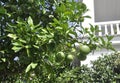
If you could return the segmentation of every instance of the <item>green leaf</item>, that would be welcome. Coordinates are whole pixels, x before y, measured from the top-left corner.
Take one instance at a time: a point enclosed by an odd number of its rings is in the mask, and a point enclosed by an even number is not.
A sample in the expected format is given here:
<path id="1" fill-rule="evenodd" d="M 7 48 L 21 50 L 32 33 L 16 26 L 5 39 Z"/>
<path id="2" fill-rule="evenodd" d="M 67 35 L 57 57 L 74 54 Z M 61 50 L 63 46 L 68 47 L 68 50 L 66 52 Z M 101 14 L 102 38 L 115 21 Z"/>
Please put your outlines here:
<path id="1" fill-rule="evenodd" d="M 7 36 L 14 39 L 14 41 L 17 37 L 16 34 L 8 34 Z"/>
<path id="2" fill-rule="evenodd" d="M 1 7 L 0 8 L 0 14 L 6 14 L 7 12 L 5 8 Z"/>
<path id="3" fill-rule="evenodd" d="M 43 33 L 48 33 L 46 29 L 41 29 Z"/>
<path id="4" fill-rule="evenodd" d="M 101 36 L 100 39 L 103 45 L 107 44 L 106 43 L 106 42 Z"/>
<path id="5" fill-rule="evenodd" d="M 22 44 L 18 42 L 11 43 L 15 46 L 22 46 Z"/>
<path id="6" fill-rule="evenodd" d="M 59 26 L 57 26 L 56 29 L 58 30 L 62 30 L 63 28 Z"/>
<path id="7" fill-rule="evenodd" d="M 28 57 L 30 56 L 30 52 L 28 48 L 26 48 Z"/>
<path id="8" fill-rule="evenodd" d="M 30 71 L 32 67 L 31 68 L 31 64 L 29 64 L 26 69 L 25 71 L 26 73 Z"/>
<path id="9" fill-rule="evenodd" d="M 4 62 L 6 62 L 6 58 L 2 58 L 0 59 Z"/>
<path id="10" fill-rule="evenodd" d="M 43 14 L 47 13 L 46 12 L 46 9 L 44 7 L 43 9 Z"/>
<path id="11" fill-rule="evenodd" d="M 90 28 L 91 32 L 94 32 L 95 31 L 95 27 L 94 29 L 93 25 L 90 24 Z"/>
<path id="12" fill-rule="evenodd" d="M 82 16 L 85 18 L 92 18 L 89 16 Z"/>
<path id="13" fill-rule="evenodd" d="M 25 47 L 27 52 L 28 58 L 31 54 L 30 50 L 31 46 L 32 45 L 27 45 Z"/>
<path id="14" fill-rule="evenodd" d="M 32 69 L 35 69 L 38 64 L 39 63 L 33 63 L 32 61 L 31 65 Z"/>
<path id="15" fill-rule="evenodd" d="M 11 14 L 7 13 L 5 13 L 9 16 L 7 17 L 11 17 Z"/>
<path id="16" fill-rule="evenodd" d="M 16 52 L 20 51 L 23 47 L 18 46 L 20 47 L 17 46 L 13 46 L 12 49 L 13 50 Z"/>
<path id="17" fill-rule="evenodd" d="M 114 36 L 110 36 L 106 35 L 106 36 L 108 40 L 108 41 L 112 40 Z"/>
<path id="18" fill-rule="evenodd" d="M 60 24 L 60 23 L 55 17 L 53 20 L 55 24 Z"/>
<path id="19" fill-rule="evenodd" d="M 64 12 L 66 11 L 66 8 L 64 4 L 61 4 L 60 8 L 59 9 Z"/>
<path id="20" fill-rule="evenodd" d="M 4 50 L 0 50 L 0 53 L 4 54 L 6 52 Z"/>
<path id="21" fill-rule="evenodd" d="M 25 47 L 26 49 L 31 48 L 31 45 L 26 45 Z"/>
<path id="22" fill-rule="evenodd" d="M 19 40 L 18 38 L 19 41 L 23 43 L 27 43 L 26 40 L 24 40 L 20 38 Z"/>
<path id="23" fill-rule="evenodd" d="M 31 17 L 29 15 L 28 20 L 28 24 L 31 26 L 33 26 L 33 21 Z"/>
<path id="24" fill-rule="evenodd" d="M 32 46 L 36 48 L 39 49 L 39 46 L 35 45 Z"/>
<path id="25" fill-rule="evenodd" d="M 96 24 L 95 28 L 95 32 L 101 32 L 101 30 L 99 30 L 99 28 Z"/>
<path id="26" fill-rule="evenodd" d="M 30 63 L 27 67 L 25 71 L 26 73 L 30 71 L 31 69 L 35 69 L 38 64 L 39 63 L 32 63 L 34 62 Z"/>

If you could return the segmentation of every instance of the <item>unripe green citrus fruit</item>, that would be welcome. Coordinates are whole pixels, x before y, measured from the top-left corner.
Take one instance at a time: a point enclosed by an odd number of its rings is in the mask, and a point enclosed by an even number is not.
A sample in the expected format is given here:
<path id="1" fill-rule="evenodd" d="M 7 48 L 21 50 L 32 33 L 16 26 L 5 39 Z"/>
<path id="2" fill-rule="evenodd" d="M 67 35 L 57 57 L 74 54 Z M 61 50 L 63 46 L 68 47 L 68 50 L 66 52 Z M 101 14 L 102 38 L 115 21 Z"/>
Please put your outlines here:
<path id="1" fill-rule="evenodd" d="M 80 52 L 87 54 L 91 51 L 90 50 L 89 46 L 85 45 L 80 45 Z"/>
<path id="2" fill-rule="evenodd" d="M 65 59 L 65 55 L 64 52 L 58 52 L 56 55 L 56 62 L 60 62 L 64 60 Z"/>
<path id="3" fill-rule="evenodd" d="M 70 62 L 73 61 L 74 57 L 74 56 L 70 54 L 66 57 L 66 61 Z"/>

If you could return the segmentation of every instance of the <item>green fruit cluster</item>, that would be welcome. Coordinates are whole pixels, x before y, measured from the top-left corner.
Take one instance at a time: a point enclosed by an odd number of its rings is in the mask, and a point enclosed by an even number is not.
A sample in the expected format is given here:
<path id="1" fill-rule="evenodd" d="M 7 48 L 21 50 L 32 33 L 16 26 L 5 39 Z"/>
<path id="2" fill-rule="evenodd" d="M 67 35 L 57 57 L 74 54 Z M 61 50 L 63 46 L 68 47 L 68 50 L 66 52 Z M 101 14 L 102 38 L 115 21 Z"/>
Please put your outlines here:
<path id="1" fill-rule="evenodd" d="M 64 52 L 59 52 L 56 54 L 55 61 L 59 63 L 64 61 L 69 62 L 73 61 L 74 57 L 73 54 L 67 54 L 66 56 Z"/>

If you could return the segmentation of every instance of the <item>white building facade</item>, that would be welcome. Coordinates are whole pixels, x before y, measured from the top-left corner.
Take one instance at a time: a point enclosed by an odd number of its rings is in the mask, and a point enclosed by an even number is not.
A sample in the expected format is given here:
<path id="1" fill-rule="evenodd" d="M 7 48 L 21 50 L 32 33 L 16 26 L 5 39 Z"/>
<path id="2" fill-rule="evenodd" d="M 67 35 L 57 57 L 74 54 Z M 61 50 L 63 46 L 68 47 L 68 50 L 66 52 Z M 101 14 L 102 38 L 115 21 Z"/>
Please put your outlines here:
<path id="1" fill-rule="evenodd" d="M 114 37 L 111 42 L 112 42 L 113 47 L 115 47 L 115 49 L 119 51 L 120 49 L 120 0 L 83 0 L 83 4 L 84 2 L 89 10 L 86 14 L 87 15 L 91 16 L 91 19 L 85 19 L 85 23 L 84 21 L 83 26 L 88 27 L 89 27 L 89 23 L 93 25 L 98 25 L 99 29 L 100 30 L 102 31 L 98 33 L 98 36 L 102 36 L 104 37 L 106 35 L 113 35 Z M 83 64 L 90 64 L 90 60 L 94 60 L 102 54 L 109 53 L 113 52 L 112 51 L 104 49 L 98 51 L 95 51 L 94 55 L 93 53 L 91 53 L 89 54 L 86 60 L 81 63 Z"/>

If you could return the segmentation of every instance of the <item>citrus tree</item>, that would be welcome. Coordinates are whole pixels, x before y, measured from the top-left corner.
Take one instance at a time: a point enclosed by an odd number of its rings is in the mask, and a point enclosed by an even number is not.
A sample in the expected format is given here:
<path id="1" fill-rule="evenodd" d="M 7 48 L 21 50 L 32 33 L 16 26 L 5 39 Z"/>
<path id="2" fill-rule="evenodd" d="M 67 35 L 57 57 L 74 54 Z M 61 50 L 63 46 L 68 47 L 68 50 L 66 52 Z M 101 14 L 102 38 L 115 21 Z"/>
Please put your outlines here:
<path id="1" fill-rule="evenodd" d="M 23 75 L 27 77 L 23 78 L 24 79 L 31 79 L 33 80 L 35 76 L 39 78 L 38 82 L 42 82 L 46 83 L 51 82 L 55 82 L 55 78 L 60 76 L 61 73 L 66 70 L 68 71 L 71 70 L 72 66 L 71 64 L 74 59 L 77 58 L 81 61 L 81 60 L 85 60 L 87 56 L 89 53 L 97 48 L 101 48 L 103 47 L 109 49 L 113 49 L 110 42 L 109 42 L 113 37 L 109 36 L 106 36 L 106 40 L 105 41 L 102 37 L 98 37 L 94 34 L 98 31 L 97 26 L 95 26 L 89 25 L 91 26 L 87 28 L 81 25 L 84 21 L 84 18 L 91 18 L 88 16 L 83 15 L 88 11 L 88 10 L 85 4 L 84 3 L 72 0 L 1 0 L 0 3 L 0 57 L 0 77 L 1 81 L 7 81 L 5 80 L 14 81 L 18 77 L 19 79 L 23 77 Z M 34 75 L 32 79 L 31 74 L 35 74 Z M 75 27 L 79 27 L 79 29 L 77 28 Z M 76 47 L 76 43 L 78 44 Z"/>

